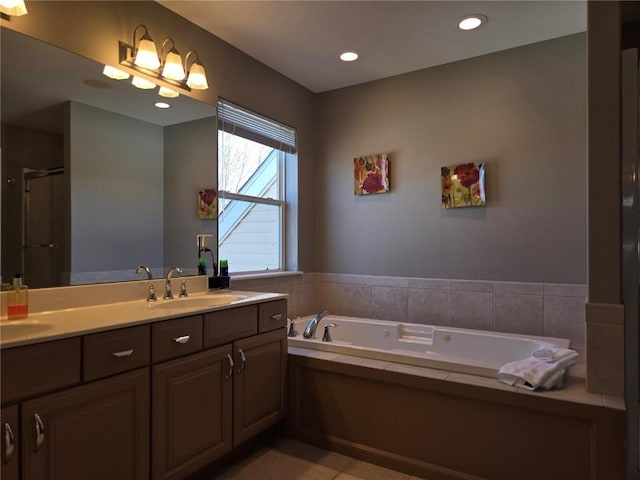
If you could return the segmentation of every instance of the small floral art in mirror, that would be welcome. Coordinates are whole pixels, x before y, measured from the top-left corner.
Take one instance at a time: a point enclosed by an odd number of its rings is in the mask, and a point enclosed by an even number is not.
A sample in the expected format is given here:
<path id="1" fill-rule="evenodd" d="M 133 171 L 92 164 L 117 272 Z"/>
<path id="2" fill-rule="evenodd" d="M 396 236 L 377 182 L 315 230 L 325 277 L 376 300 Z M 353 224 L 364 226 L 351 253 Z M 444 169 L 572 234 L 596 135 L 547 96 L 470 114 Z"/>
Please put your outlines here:
<path id="1" fill-rule="evenodd" d="M 465 163 L 463 164 L 453 165 L 441 167 L 442 197 L 442 208 L 450 208 L 484 206 L 486 205 L 485 185 L 485 163 Z"/>
<path id="2" fill-rule="evenodd" d="M 198 209 L 197 213 L 198 219 L 217 219 L 217 193 L 215 189 L 203 189 L 198 192 Z"/>
<path id="3" fill-rule="evenodd" d="M 389 162 L 387 153 L 376 154 L 363 156 L 354 158 L 354 191 L 355 195 L 367 195 L 372 194 L 385 193 L 390 191 L 389 174 Z"/>

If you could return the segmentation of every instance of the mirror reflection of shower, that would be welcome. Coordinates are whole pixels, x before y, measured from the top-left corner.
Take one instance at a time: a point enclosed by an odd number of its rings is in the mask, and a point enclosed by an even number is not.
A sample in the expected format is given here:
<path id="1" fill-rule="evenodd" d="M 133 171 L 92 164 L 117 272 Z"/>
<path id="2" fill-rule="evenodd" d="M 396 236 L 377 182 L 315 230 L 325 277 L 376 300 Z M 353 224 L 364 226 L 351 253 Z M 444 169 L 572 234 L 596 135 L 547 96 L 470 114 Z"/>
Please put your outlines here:
<path id="1" fill-rule="evenodd" d="M 38 170 L 23 168 L 23 179 L 24 191 L 23 200 L 21 260 L 25 283 L 34 288 L 58 286 L 62 285 L 63 254 L 62 250 L 64 230 L 63 214 L 64 194 L 64 171 L 62 167 Z"/>

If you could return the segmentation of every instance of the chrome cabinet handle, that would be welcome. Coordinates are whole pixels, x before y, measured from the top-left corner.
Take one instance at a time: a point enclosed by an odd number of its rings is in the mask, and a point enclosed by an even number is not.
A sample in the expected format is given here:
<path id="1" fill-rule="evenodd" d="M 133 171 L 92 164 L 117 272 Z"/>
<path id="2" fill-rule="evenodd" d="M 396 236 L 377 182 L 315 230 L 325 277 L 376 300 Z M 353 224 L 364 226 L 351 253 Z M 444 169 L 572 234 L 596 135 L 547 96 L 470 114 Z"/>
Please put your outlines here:
<path id="1" fill-rule="evenodd" d="M 190 339 L 190 335 L 183 335 L 185 336 L 181 336 L 174 338 L 173 337 L 173 341 L 180 344 L 186 344 Z"/>
<path id="2" fill-rule="evenodd" d="M 5 453 L 4 458 L 5 462 L 8 462 L 12 456 L 14 452 L 15 446 L 15 438 L 9 423 L 5 423 L 4 426 Z"/>
<path id="3" fill-rule="evenodd" d="M 280 313 L 272 315 L 271 316 L 270 318 L 273 320 L 278 321 L 282 318 L 282 314 Z"/>
<path id="4" fill-rule="evenodd" d="M 230 354 L 227 354 L 227 356 L 229 363 L 229 369 L 227 374 L 225 377 L 226 380 L 228 380 L 232 377 L 234 364 L 232 357 Z"/>
<path id="5" fill-rule="evenodd" d="M 117 352 L 113 352 L 112 355 L 116 357 L 126 357 L 132 355 L 132 354 L 134 350 L 132 349 L 128 349 L 130 350 L 125 350 Z"/>
<path id="6" fill-rule="evenodd" d="M 241 357 L 241 362 L 242 362 L 238 371 L 238 374 L 242 373 L 244 371 L 246 362 L 246 357 L 242 349 L 238 349 L 238 351 Z"/>
<path id="7" fill-rule="evenodd" d="M 44 442 L 45 435 L 45 431 L 43 423 L 41 418 L 38 413 L 34 414 L 34 418 L 36 438 L 36 442 L 35 451 L 39 450 Z"/>

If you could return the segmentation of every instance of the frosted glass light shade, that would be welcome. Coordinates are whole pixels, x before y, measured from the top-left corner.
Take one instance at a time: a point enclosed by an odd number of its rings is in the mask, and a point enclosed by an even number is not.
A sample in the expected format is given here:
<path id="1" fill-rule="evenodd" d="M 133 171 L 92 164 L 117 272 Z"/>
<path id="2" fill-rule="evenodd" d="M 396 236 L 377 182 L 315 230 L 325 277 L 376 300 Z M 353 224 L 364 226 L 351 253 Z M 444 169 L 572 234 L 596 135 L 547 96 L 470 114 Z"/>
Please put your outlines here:
<path id="1" fill-rule="evenodd" d="M 155 44 L 146 34 L 140 41 L 138 46 L 136 55 L 134 60 L 134 64 L 140 67 L 152 70 L 158 69 L 160 65 L 160 61 L 157 52 Z"/>
<path id="2" fill-rule="evenodd" d="M 136 87 L 142 89 L 153 89 L 157 86 L 154 83 L 140 77 L 134 76 L 131 83 Z"/>
<path id="3" fill-rule="evenodd" d="M 162 76 L 169 79 L 180 81 L 184 79 L 186 75 L 182 64 L 182 60 L 179 54 L 175 51 L 171 51 L 166 55 L 164 66 L 162 72 Z"/>
<path id="4" fill-rule="evenodd" d="M 0 12 L 10 16 L 20 16 L 24 15 L 28 13 L 25 5 L 24 0 L 0 0 Z"/>
<path id="5" fill-rule="evenodd" d="M 130 76 L 130 74 L 109 65 L 105 65 L 103 70 L 103 74 L 108 77 L 113 79 L 120 80 L 128 79 Z"/>
<path id="6" fill-rule="evenodd" d="M 158 93 L 161 96 L 167 98 L 175 98 L 179 96 L 179 93 L 173 90 L 166 87 L 161 86 Z"/>
<path id="7" fill-rule="evenodd" d="M 199 90 L 203 90 L 208 89 L 208 85 L 204 68 L 200 63 L 194 62 L 191 66 L 186 84 L 192 89 Z"/>

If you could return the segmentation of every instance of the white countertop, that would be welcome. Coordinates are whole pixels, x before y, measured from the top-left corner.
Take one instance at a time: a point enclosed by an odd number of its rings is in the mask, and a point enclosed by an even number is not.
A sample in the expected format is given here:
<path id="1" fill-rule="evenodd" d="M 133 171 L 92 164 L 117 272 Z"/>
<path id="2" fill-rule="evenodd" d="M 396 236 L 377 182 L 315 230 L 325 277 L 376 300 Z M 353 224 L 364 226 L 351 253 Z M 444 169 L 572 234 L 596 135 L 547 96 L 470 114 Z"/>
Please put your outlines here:
<path id="1" fill-rule="evenodd" d="M 0 325 L 0 348 L 2 349 L 88 334 L 124 327 L 145 324 L 168 319 L 212 311 L 216 311 L 280 299 L 287 299 L 287 294 L 238 291 L 224 291 L 191 294 L 182 304 L 182 298 L 166 301 L 160 298 L 155 302 L 139 300 L 38 312 L 30 315 L 27 319 L 17 320 L 1 320 Z M 173 308 L 166 308 L 171 303 Z"/>

